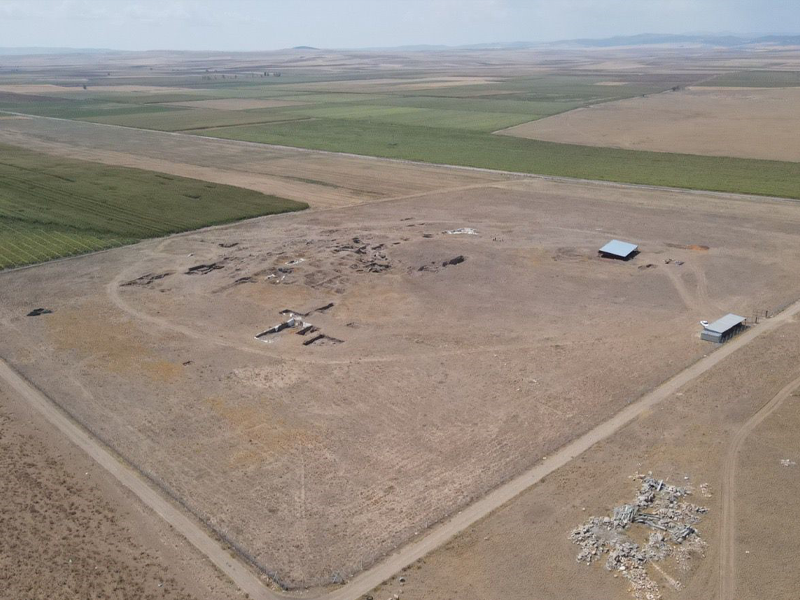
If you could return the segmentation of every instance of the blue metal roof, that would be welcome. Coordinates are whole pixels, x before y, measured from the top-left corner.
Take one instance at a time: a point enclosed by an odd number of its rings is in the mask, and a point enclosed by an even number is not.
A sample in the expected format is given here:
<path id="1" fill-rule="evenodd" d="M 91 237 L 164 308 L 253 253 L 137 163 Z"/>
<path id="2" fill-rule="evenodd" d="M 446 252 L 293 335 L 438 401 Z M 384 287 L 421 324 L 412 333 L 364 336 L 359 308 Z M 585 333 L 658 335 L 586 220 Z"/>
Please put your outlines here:
<path id="1" fill-rule="evenodd" d="M 638 249 L 638 245 L 618 240 L 612 240 L 600 249 L 601 253 L 609 254 L 625 258 Z"/>
<path id="2" fill-rule="evenodd" d="M 739 325 L 745 321 L 745 318 L 734 314 L 728 314 L 705 327 L 705 330 L 715 333 L 722 334 Z"/>

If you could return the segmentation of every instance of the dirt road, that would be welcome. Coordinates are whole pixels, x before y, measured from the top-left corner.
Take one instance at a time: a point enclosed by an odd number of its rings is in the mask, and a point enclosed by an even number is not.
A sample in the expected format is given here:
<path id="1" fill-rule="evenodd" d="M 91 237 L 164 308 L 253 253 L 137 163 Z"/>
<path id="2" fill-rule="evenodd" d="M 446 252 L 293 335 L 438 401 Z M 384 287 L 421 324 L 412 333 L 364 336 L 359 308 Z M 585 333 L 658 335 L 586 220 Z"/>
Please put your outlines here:
<path id="1" fill-rule="evenodd" d="M 747 331 L 659 386 L 609 419 L 562 448 L 534 467 L 503 485 L 422 536 L 404 546 L 381 563 L 357 576 L 348 584 L 318 597 L 325 600 L 354 600 L 441 545 L 599 442 L 607 438 L 759 336 L 774 330 L 800 313 L 800 300 L 776 316 Z M 51 401 L 0 359 L 0 376 L 28 402 L 40 411 L 70 439 L 85 451 L 183 535 L 252 598 L 274 600 L 281 597 L 266 587 L 257 576 L 207 533 L 202 526 L 185 515 L 131 469 L 120 461 L 101 444 L 57 408 Z M 732 448 L 733 454 L 749 432 L 782 402 L 799 382 L 799 378 L 783 390 L 740 431 Z M 731 564 L 731 553 L 726 553 L 724 565 Z M 726 587 L 726 600 L 732 591 Z M 728 514 L 732 516 L 732 502 Z"/>
<path id="2" fill-rule="evenodd" d="M 738 454 L 743 443 L 754 429 L 782 405 L 785 400 L 791 396 L 793 391 L 800 387 L 800 377 L 797 377 L 783 388 L 766 404 L 747 421 L 736 434 L 732 441 L 725 460 L 722 481 L 722 511 L 720 531 L 719 596 L 720 600 L 734 600 L 736 591 L 735 544 L 736 531 L 735 522 L 735 478 Z"/>

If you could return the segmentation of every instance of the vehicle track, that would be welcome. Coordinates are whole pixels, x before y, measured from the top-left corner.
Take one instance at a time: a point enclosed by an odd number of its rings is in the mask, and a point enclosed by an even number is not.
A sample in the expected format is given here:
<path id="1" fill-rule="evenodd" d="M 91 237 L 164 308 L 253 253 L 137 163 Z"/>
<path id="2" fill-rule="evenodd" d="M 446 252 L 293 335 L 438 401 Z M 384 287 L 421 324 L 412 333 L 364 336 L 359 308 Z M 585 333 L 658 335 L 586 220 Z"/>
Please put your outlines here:
<path id="1" fill-rule="evenodd" d="M 735 524 L 735 478 L 738 455 L 743 443 L 754 429 L 782 405 L 800 385 L 800 375 L 784 387 L 768 402 L 757 411 L 737 432 L 730 444 L 723 467 L 722 486 L 721 492 L 722 502 L 722 512 L 720 530 L 719 593 L 719 600 L 735 600 L 736 585 L 735 544 L 736 529 Z"/>
<path id="2" fill-rule="evenodd" d="M 356 600 L 400 571 L 445 543 L 535 484 L 648 411 L 758 337 L 775 330 L 800 312 L 800 301 L 796 301 L 776 316 L 745 332 L 660 385 L 612 417 L 566 445 L 532 468 L 497 488 L 421 536 L 401 547 L 383 561 L 353 578 L 348 584 L 317 596 L 315 600 Z M 203 525 L 188 516 L 166 499 L 151 485 L 64 412 L 52 401 L 0 358 L 0 376 L 26 401 L 39 411 L 54 425 L 180 533 L 244 591 L 257 600 L 277 600 L 287 598 L 273 591 L 230 550 L 212 537 Z M 737 435 L 735 449 L 752 429 L 778 407 L 800 382 L 799 378 L 786 387 L 744 426 Z M 732 600 L 731 591 L 726 582 L 724 600 Z M 730 555 L 725 553 L 726 565 L 730 562 Z"/>

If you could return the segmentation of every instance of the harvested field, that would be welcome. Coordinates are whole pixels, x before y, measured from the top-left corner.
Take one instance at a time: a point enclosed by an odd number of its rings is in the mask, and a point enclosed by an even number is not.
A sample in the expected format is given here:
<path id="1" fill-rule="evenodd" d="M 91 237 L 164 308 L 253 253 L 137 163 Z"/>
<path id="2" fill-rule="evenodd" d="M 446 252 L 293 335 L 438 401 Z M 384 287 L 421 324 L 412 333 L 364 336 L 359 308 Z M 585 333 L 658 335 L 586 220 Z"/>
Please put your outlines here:
<path id="1" fill-rule="evenodd" d="M 212 570 L 188 543 L 163 527 L 158 516 L 134 504 L 130 509 L 128 496 L 110 481 L 105 471 L 64 439 L 21 401 L 0 388 L 0 494 L 0 526 L 3 532 L 3 550 L 0 554 L 0 597 L 10 600 L 25 599 L 72 600 L 76 598 L 113 598 L 121 600 L 190 600 L 194 598 L 205 600 L 231 598 L 236 591 Z"/>
<path id="2" fill-rule="evenodd" d="M 506 129 L 499 134 L 555 142 L 651 151 L 800 162 L 800 88 L 749 88 L 693 87 L 677 92 L 670 92 L 591 106 Z"/>
<path id="3" fill-rule="evenodd" d="M 236 543 L 279 582 L 289 587 L 328 583 L 352 575 L 404 541 L 528 467 L 712 349 L 698 338 L 698 320 L 733 311 L 746 315 L 780 306 L 800 295 L 793 268 L 800 256 L 800 208 L 792 202 L 738 200 L 647 190 L 528 180 L 485 182 L 484 186 L 321 212 L 299 213 L 143 243 L 133 251 L 122 250 L 0 276 L 0 316 L 9 326 L 0 350 L 24 375 L 184 501 L 194 513 Z M 612 236 L 639 242 L 642 252 L 629 263 L 599 259 L 595 251 Z M 271 334 L 256 336 L 290 320 L 290 312 L 303 318 Z M 51 308 L 52 314 L 26 318 L 32 307 Z M 581 520 L 561 520 L 564 537 Z M 42 348 L 35 360 L 23 349 Z"/>

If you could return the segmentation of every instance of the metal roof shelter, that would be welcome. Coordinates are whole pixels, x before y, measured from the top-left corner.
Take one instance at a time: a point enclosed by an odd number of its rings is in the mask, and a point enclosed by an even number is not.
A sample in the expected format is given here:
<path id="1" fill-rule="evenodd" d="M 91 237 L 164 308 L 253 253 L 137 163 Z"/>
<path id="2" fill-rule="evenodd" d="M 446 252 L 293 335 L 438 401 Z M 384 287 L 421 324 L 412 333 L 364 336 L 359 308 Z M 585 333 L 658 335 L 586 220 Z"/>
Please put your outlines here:
<path id="1" fill-rule="evenodd" d="M 638 245 L 614 239 L 610 241 L 599 250 L 600 254 L 606 257 L 618 258 L 626 260 L 635 255 L 638 251 Z"/>
<path id="2" fill-rule="evenodd" d="M 700 339 L 719 343 L 723 342 L 736 333 L 744 326 L 746 319 L 738 315 L 732 314 L 728 314 L 723 317 L 705 326 Z"/>

